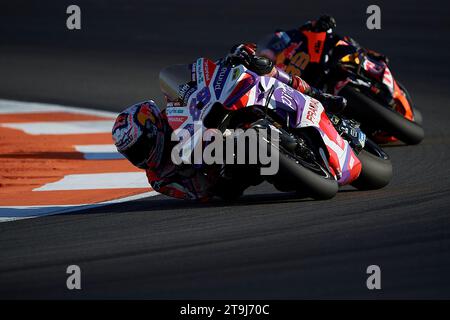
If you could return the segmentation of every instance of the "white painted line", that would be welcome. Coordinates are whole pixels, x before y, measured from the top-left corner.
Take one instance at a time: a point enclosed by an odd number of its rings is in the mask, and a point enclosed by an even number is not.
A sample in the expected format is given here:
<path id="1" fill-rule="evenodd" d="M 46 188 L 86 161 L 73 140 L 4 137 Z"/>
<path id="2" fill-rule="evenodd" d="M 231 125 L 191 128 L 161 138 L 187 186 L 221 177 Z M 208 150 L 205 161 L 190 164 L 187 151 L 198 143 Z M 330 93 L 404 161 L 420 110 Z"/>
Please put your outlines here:
<path id="1" fill-rule="evenodd" d="M 52 206 L 0 206 L 0 223 L 5 222 L 23 219 L 40 217 L 41 216 L 45 216 L 63 213 L 68 213 L 86 209 L 94 208 L 112 204 L 116 204 L 141 199 L 158 195 L 157 191 L 151 191 L 127 197 L 110 200 L 93 204 L 64 205 Z"/>
<path id="2" fill-rule="evenodd" d="M 151 196 L 155 196 L 159 194 L 159 193 L 153 190 L 151 191 L 145 192 L 130 196 L 122 198 L 114 199 L 96 203 L 92 204 L 80 203 L 82 204 L 62 205 L 44 205 L 22 206 L 0 206 L 0 210 L 7 209 L 30 209 L 34 210 L 37 209 L 46 209 L 50 207 L 53 208 L 75 208 L 81 206 L 101 205 L 121 203 L 123 202 L 141 199 Z"/>
<path id="3" fill-rule="evenodd" d="M 0 217 L 0 223 L 4 222 L 20 220 L 31 218 L 35 218 L 35 216 L 32 216 L 28 217 Z M 1 214 L 1 210 L 0 208 L 0 212 Z"/>
<path id="4" fill-rule="evenodd" d="M 111 132 L 114 122 L 111 120 L 106 120 L 104 121 L 73 121 L 51 122 L 43 122 L 21 123 L 10 123 L 0 124 L 0 126 L 15 129 L 21 130 L 30 135 L 40 135 L 79 134 L 106 133 Z"/>
<path id="5" fill-rule="evenodd" d="M 102 144 L 100 145 L 74 145 L 75 148 L 78 152 L 83 153 L 85 159 L 90 160 L 96 160 L 119 159 L 124 159 L 123 155 L 118 152 L 114 144 Z"/>
<path id="6" fill-rule="evenodd" d="M 74 146 L 77 151 L 83 153 L 117 153 L 117 150 L 114 144 L 100 144 L 96 145 L 76 145 Z"/>
<path id="7" fill-rule="evenodd" d="M 57 112 L 69 112 L 78 114 L 93 115 L 105 117 L 115 118 L 118 113 L 109 111 L 95 110 L 84 108 L 74 107 L 54 104 L 30 102 L 11 100 L 0 99 L 0 114 L 34 113 Z"/>
<path id="8" fill-rule="evenodd" d="M 56 182 L 46 184 L 32 191 L 48 191 L 71 190 L 82 190 L 105 189 L 115 189 L 138 188 L 150 188 L 145 172 L 131 172 L 109 173 L 83 174 L 79 174 L 67 175 L 62 179 Z"/>

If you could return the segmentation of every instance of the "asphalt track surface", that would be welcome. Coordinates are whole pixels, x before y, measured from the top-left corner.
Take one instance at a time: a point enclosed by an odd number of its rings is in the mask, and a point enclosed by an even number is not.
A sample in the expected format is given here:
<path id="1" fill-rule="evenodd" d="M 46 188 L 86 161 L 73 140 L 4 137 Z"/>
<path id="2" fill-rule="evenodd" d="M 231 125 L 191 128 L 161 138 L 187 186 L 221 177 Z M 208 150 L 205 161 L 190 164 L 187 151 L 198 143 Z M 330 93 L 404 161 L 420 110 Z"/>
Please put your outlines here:
<path id="1" fill-rule="evenodd" d="M 157 73 L 162 66 L 190 61 L 197 56 L 219 57 L 235 42 L 255 39 L 277 27 L 286 28 L 326 12 L 336 16 L 340 33 L 352 35 L 364 45 L 386 53 L 390 57 L 393 72 L 409 89 L 425 120 L 426 139 L 419 146 L 392 146 L 385 149 L 392 158 L 395 171 L 391 184 L 382 190 L 366 192 L 345 188 L 334 199 L 327 201 L 298 200 L 291 194 L 278 193 L 268 183 L 248 190 L 244 198 L 236 203 L 213 202 L 208 204 L 189 203 L 160 196 L 75 213 L 4 223 L 0 224 L 0 298 L 367 298 L 450 298 L 450 152 L 449 35 L 448 4 L 444 1 L 392 1 L 378 2 L 382 9 L 382 30 L 370 31 L 365 28 L 367 1 L 316 1 L 312 4 L 296 0 L 273 7 L 260 1 L 166 1 L 156 2 L 114 1 L 78 2 L 82 10 L 82 30 L 69 32 L 65 27 L 65 9 L 70 2 L 14 1 L 2 3 L 0 13 L 0 98 L 52 102 L 117 111 L 134 102 L 149 98 L 162 100 L 158 90 Z M 82 290 L 75 292 L 66 290 L 66 266 L 76 264 L 82 268 Z M 381 266 L 382 291 L 369 291 L 366 287 L 366 267 L 373 264 Z"/>

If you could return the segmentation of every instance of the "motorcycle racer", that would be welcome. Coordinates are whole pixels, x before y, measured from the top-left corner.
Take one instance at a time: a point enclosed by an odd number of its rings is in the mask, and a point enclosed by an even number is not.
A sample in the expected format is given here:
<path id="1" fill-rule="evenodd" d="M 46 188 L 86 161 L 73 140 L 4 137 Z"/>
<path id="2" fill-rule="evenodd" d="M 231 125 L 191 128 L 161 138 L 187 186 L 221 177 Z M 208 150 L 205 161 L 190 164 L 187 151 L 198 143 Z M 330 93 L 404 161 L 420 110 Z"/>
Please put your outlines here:
<path id="1" fill-rule="evenodd" d="M 175 198 L 204 200 L 212 196 L 208 189 L 216 182 L 211 180 L 210 176 L 204 175 L 190 167 L 176 166 L 171 160 L 171 150 L 175 144 L 171 140 L 171 136 L 172 130 L 169 125 L 165 112 L 160 110 L 153 100 L 149 100 L 130 106 L 118 115 L 112 130 L 112 134 L 117 150 L 135 166 L 146 171 L 147 178 L 153 189 L 158 192 Z"/>
<path id="2" fill-rule="evenodd" d="M 363 50 L 370 56 L 374 58 L 388 63 L 387 57 L 373 50 L 363 48 L 353 38 L 346 36 L 342 37 L 334 31 L 337 25 L 334 17 L 327 15 L 323 15 L 316 19 L 308 21 L 301 26 L 290 30 L 278 30 L 274 33 L 263 39 L 260 44 L 258 54 L 268 58 L 274 62 L 277 68 L 284 70 L 288 74 L 300 76 L 315 86 L 320 86 L 321 75 L 335 63 L 335 58 L 341 57 L 347 54 L 356 52 L 358 50 Z M 301 46 L 305 40 L 305 35 L 307 39 L 310 55 L 305 55 L 304 50 Z M 321 56 L 321 52 L 326 53 Z"/>
<path id="3" fill-rule="evenodd" d="M 405 88 L 392 74 L 388 59 L 385 55 L 363 47 L 353 39 L 347 36 L 343 37 L 335 32 L 336 21 L 332 16 L 324 15 L 315 20 L 309 21 L 301 26 L 287 31 L 280 30 L 261 40 L 259 45 L 260 49 L 259 54 L 272 60 L 278 68 L 293 76 L 300 76 L 313 86 L 333 94 L 341 94 L 352 101 L 344 114 L 355 119 L 368 132 L 372 139 L 378 143 L 388 143 L 400 140 L 408 144 L 416 144 L 422 141 L 424 134 L 420 112 L 413 104 L 410 97 Z M 360 90 L 353 87 L 358 87 L 363 89 L 362 97 L 353 98 L 354 92 Z M 371 89 L 364 92 L 364 86 Z M 365 108 L 369 104 L 375 108 Z M 393 112 L 385 112 L 386 108 Z M 365 103 L 361 100 L 366 98 Z"/>
<path id="4" fill-rule="evenodd" d="M 248 171 L 246 175 L 234 174 L 238 179 L 228 179 L 219 168 L 208 168 L 200 170 L 189 165 L 175 165 L 171 158 L 171 152 L 176 143 L 171 140 L 172 130 L 168 122 L 165 110 L 161 111 L 153 100 L 149 100 L 130 106 L 118 115 L 112 130 L 113 139 L 117 149 L 123 155 L 135 166 L 145 170 L 149 182 L 155 191 L 176 198 L 205 201 L 217 196 L 225 199 L 239 197 L 248 186 L 259 184 L 263 179 L 256 174 L 253 179 L 239 180 L 239 177 L 249 177 Z M 224 60 L 242 63 L 249 69 L 260 75 L 269 75 L 314 98 L 326 105 L 329 111 L 340 112 L 345 106 L 346 102 L 344 98 L 330 95 L 312 87 L 299 77 L 289 75 L 273 66 L 272 62 L 268 59 L 255 54 L 256 45 L 250 44 L 242 44 L 234 47 Z M 194 92 L 195 80 L 190 82 L 179 86 L 178 97 L 167 97 L 168 103 L 177 103 L 184 106 L 190 96 Z"/>

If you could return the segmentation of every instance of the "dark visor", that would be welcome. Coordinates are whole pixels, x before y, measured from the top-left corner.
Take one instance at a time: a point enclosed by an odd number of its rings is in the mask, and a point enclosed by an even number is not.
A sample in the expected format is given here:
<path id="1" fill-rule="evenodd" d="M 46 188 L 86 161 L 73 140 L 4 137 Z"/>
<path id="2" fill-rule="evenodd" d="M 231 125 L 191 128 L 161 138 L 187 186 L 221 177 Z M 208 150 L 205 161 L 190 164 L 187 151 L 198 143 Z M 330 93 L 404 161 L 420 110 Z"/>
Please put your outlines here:
<path id="1" fill-rule="evenodd" d="M 142 135 L 133 145 L 124 152 L 124 156 L 134 165 L 140 168 L 145 169 L 147 168 L 147 163 L 152 147 L 155 147 L 153 139 L 148 138 L 146 135 Z"/>

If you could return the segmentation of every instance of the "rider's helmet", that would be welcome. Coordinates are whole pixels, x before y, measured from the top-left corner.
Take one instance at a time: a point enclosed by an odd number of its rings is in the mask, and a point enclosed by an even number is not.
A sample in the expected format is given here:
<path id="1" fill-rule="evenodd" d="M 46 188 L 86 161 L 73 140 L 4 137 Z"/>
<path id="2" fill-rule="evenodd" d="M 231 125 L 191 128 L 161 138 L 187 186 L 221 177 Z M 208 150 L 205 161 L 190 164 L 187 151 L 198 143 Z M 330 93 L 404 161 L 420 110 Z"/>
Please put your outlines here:
<path id="1" fill-rule="evenodd" d="M 155 169 L 160 165 L 164 149 L 165 136 L 169 129 L 168 124 L 162 116 L 160 110 L 152 100 L 148 100 L 134 105 L 126 109 L 118 115 L 112 130 L 112 134 L 117 150 L 127 158 L 135 166 L 142 169 Z"/>

